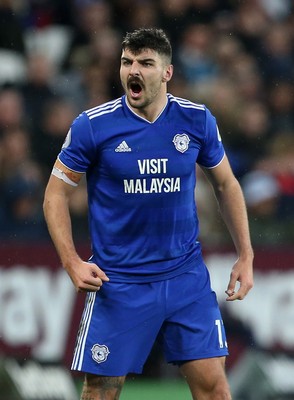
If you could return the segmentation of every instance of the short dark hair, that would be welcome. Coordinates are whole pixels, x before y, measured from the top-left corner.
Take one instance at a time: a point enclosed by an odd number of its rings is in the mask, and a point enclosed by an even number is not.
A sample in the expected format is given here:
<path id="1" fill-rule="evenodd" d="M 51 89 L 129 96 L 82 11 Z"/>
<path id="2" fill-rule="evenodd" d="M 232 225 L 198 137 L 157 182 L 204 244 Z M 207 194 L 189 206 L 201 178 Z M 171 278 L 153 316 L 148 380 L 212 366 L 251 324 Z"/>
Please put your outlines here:
<path id="1" fill-rule="evenodd" d="M 172 55 L 172 48 L 169 40 L 166 34 L 162 29 L 154 28 L 141 28 L 132 32 L 128 32 L 124 38 L 122 44 L 122 50 L 129 49 L 133 54 L 137 54 L 146 49 L 150 49 L 166 57 L 169 63 L 171 63 Z"/>

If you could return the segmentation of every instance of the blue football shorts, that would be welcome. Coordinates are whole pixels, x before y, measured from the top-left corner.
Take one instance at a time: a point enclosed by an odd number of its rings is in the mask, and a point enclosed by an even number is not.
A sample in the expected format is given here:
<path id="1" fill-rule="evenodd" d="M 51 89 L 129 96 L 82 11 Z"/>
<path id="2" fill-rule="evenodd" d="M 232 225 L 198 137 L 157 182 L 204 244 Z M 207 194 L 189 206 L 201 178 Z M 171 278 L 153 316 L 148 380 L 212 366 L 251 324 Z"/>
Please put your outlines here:
<path id="1" fill-rule="evenodd" d="M 224 326 L 215 293 L 211 290 L 209 276 L 206 266 L 198 264 L 196 269 L 168 280 L 149 283 L 129 283 L 105 282 L 98 292 L 88 292 L 80 325 L 73 357 L 72 370 L 81 371 L 98 375 L 113 376 L 123 376 L 129 373 L 141 373 L 148 356 L 156 339 L 161 344 L 166 361 L 171 363 L 180 364 L 184 361 L 207 358 L 224 356 L 228 355 L 228 351 Z"/>

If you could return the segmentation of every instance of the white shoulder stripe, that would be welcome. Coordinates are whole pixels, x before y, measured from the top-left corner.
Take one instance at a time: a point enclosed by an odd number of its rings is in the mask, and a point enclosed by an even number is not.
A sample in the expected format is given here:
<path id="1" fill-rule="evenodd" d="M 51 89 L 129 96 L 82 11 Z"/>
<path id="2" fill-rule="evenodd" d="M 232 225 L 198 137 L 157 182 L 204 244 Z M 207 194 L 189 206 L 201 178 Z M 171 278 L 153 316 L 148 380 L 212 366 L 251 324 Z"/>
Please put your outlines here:
<path id="1" fill-rule="evenodd" d="M 86 113 L 89 117 L 95 115 L 99 114 L 101 112 L 107 111 L 112 112 L 113 110 L 119 108 L 116 106 L 122 106 L 121 98 L 115 100 L 96 107 L 90 109 L 85 111 Z"/>
<path id="2" fill-rule="evenodd" d="M 117 109 L 122 107 L 122 104 L 120 103 L 115 106 L 115 107 L 104 109 L 97 110 L 96 112 L 92 114 L 88 114 L 88 116 L 90 120 L 94 118 L 98 117 L 102 115 L 114 112 Z"/>
<path id="3" fill-rule="evenodd" d="M 198 110 L 205 111 L 205 107 L 201 107 L 199 104 L 199 106 L 195 104 L 191 103 L 192 104 L 186 104 L 175 101 L 177 103 L 183 108 L 197 109 Z"/>
<path id="4" fill-rule="evenodd" d="M 91 108 L 91 109 L 86 110 L 87 114 L 89 112 L 94 112 L 99 109 L 104 108 L 102 109 L 110 107 L 118 102 L 122 101 L 121 100 L 121 98 L 119 98 L 99 105 Z"/>
<path id="5" fill-rule="evenodd" d="M 169 95 L 169 98 L 171 102 L 175 102 L 181 106 L 181 107 L 186 108 L 192 108 L 202 110 L 204 111 L 205 110 L 205 106 L 202 104 L 200 104 L 194 103 L 189 100 L 177 97 L 175 97 L 171 95 Z"/>

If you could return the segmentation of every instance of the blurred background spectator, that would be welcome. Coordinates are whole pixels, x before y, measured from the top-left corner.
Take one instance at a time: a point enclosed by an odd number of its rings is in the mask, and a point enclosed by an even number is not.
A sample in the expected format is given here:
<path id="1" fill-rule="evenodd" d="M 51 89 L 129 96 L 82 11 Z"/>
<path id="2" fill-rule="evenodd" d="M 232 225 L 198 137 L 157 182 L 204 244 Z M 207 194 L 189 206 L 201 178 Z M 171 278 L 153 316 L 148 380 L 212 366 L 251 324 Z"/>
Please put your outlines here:
<path id="1" fill-rule="evenodd" d="M 26 118 L 24 104 L 24 99 L 20 90 L 9 86 L 0 89 L 0 138 L 4 131 L 9 128 L 13 128 L 20 127 L 26 124 Z"/>
<path id="2" fill-rule="evenodd" d="M 44 181 L 40 166 L 31 158 L 30 139 L 29 134 L 22 127 L 12 127 L 6 129 L 3 134 L 1 140 L 0 164 L 1 172 L 1 210 L 0 217 L 1 225 L 0 236 L 1 240 L 25 241 L 37 238 L 41 240 L 48 237 L 43 217 L 42 208 L 42 199 L 44 188 Z"/>
<path id="3" fill-rule="evenodd" d="M 233 2 L 229 0 L 97 0 L 1 0 L 0 8 L 0 237 L 7 240 L 47 239 L 41 207 L 44 188 L 54 161 L 59 151 L 72 120 L 83 110 L 120 96 L 122 92 L 118 74 L 120 43 L 125 32 L 143 26 L 159 26 L 166 30 L 173 43 L 175 73 L 169 89 L 173 94 L 206 104 L 217 118 L 220 131 L 235 174 L 243 186 L 249 214 L 253 241 L 256 246 L 290 244 L 294 236 L 294 43 L 294 9 L 292 1 L 264 0 L 249 0 L 245 2 Z M 201 235 L 207 246 L 229 245 L 229 237 L 220 222 L 217 207 L 201 171 L 198 171 L 198 205 L 201 221 Z M 72 200 L 73 224 L 75 235 L 82 241 L 87 238 L 87 197 L 83 181 Z"/>

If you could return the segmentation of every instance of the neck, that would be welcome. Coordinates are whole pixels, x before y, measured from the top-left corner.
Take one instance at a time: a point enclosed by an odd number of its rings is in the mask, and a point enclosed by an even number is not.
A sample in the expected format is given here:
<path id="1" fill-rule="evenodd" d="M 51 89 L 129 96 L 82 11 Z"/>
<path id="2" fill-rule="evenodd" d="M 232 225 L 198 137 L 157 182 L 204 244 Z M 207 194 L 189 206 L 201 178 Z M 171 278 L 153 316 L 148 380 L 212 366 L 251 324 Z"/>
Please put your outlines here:
<path id="1" fill-rule="evenodd" d="M 146 105 L 141 107 L 135 107 L 130 104 L 127 98 L 126 97 L 126 101 L 129 107 L 134 113 L 150 122 L 154 122 L 159 116 L 162 112 L 166 106 L 167 102 L 167 96 L 165 91 L 160 97 L 157 101 L 154 101 L 149 104 Z"/>

